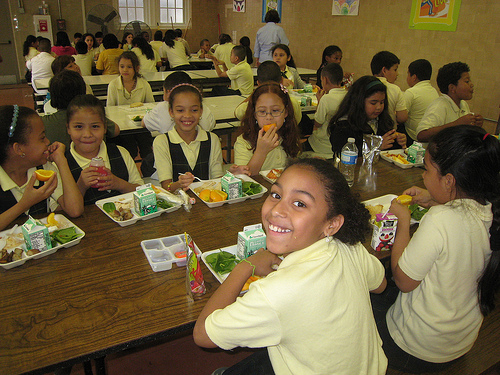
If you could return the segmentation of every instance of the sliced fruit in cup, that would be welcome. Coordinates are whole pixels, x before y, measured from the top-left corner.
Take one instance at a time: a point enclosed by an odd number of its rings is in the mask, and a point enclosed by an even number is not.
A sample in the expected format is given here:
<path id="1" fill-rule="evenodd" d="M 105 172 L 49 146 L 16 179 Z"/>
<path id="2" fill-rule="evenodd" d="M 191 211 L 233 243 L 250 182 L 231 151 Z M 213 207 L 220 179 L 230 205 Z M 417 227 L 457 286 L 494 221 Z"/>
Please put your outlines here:
<path id="1" fill-rule="evenodd" d="M 51 170 L 50 170 L 39 169 L 35 171 L 35 175 L 38 181 L 46 181 L 50 179 L 50 178 L 55 172 Z"/>

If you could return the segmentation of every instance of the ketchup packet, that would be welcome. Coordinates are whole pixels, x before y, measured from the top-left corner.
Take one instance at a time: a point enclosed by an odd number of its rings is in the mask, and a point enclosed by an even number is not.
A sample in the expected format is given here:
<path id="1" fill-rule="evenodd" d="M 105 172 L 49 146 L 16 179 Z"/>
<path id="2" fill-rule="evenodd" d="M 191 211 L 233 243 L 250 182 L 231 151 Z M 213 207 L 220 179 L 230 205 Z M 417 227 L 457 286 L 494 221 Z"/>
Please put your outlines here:
<path id="1" fill-rule="evenodd" d="M 206 290 L 203 276 L 200 263 L 196 254 L 195 249 L 194 243 L 191 237 L 186 233 L 184 233 L 187 258 L 186 267 L 186 288 L 188 296 L 192 299 L 196 299 L 200 297 L 204 294 Z"/>

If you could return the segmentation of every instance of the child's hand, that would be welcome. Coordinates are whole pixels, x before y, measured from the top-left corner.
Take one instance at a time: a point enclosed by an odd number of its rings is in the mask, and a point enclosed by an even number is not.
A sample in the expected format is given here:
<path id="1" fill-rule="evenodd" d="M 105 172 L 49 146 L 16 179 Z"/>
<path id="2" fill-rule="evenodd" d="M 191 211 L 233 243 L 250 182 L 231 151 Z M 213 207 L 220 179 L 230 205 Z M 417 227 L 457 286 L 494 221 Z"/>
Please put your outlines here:
<path id="1" fill-rule="evenodd" d="M 267 155 L 270 151 L 279 146 L 279 136 L 277 133 L 277 127 L 273 126 L 266 132 L 262 129 L 259 130 L 256 149 L 255 152 L 261 152 Z"/>
<path id="2" fill-rule="evenodd" d="M 412 203 L 417 204 L 425 208 L 428 208 L 432 206 L 438 204 L 433 199 L 429 192 L 425 189 L 415 186 L 405 190 L 403 194 L 409 195 L 413 197 L 412 202 Z"/>
<path id="3" fill-rule="evenodd" d="M 233 164 L 229 169 L 230 172 L 234 174 L 243 174 L 249 176 L 251 175 L 250 171 L 247 165 L 238 166 L 238 165 Z"/>
<path id="4" fill-rule="evenodd" d="M 411 218 L 411 213 L 407 205 L 403 205 L 397 201 L 397 198 L 396 198 L 392 200 L 391 205 L 389 212 L 393 214 L 397 217 L 399 221 L 405 221 L 409 222 Z"/>
<path id="5" fill-rule="evenodd" d="M 277 266 L 281 263 L 281 259 L 276 255 L 268 251 L 261 248 L 253 255 L 247 258 L 249 262 L 255 266 L 255 275 L 260 276 L 266 276 L 275 270 Z"/>
<path id="6" fill-rule="evenodd" d="M 35 189 L 34 186 L 36 179 L 35 173 L 34 172 L 28 183 L 21 199 L 20 203 L 26 204 L 27 207 L 31 207 L 41 201 L 46 199 L 52 195 L 55 190 L 57 186 L 57 174 L 55 173 L 46 181 L 42 187 Z"/>
<path id="7" fill-rule="evenodd" d="M 316 97 L 318 101 L 318 103 L 319 103 L 321 99 L 326 93 L 327 92 L 323 89 L 318 89 L 318 90 L 315 95 L 316 95 Z"/>
<path id="8" fill-rule="evenodd" d="M 102 169 L 107 172 L 107 176 L 103 176 L 99 175 L 98 180 L 99 181 L 96 186 L 98 187 L 98 191 L 112 190 L 116 190 L 121 191 L 122 187 L 121 188 L 123 180 L 113 174 L 110 169 L 109 169 L 105 167 Z"/>
<path id="9" fill-rule="evenodd" d="M 78 182 L 79 186 L 81 183 L 87 189 L 94 185 L 98 184 L 99 182 L 99 178 L 103 178 L 102 177 L 98 171 L 97 167 L 92 167 L 90 166 L 84 169 L 83 169 L 80 175 Z"/>
<path id="10" fill-rule="evenodd" d="M 397 136 L 396 131 L 393 129 L 392 129 L 386 133 L 382 136 L 383 139 L 381 147 L 381 150 L 385 150 L 390 148 L 392 147 Z"/>
<path id="11" fill-rule="evenodd" d="M 406 135 L 403 133 L 395 132 L 396 136 L 396 141 L 404 150 L 406 147 L 407 138 Z"/>
<path id="12" fill-rule="evenodd" d="M 194 181 L 194 176 L 192 173 L 188 172 L 185 173 L 180 175 L 179 176 L 179 180 L 178 180 L 180 184 L 182 189 L 186 191 L 189 189 L 189 185 Z"/>
<path id="13" fill-rule="evenodd" d="M 290 79 L 284 78 L 282 80 L 282 84 L 285 88 L 289 88 L 289 87 L 293 88 L 293 83 Z"/>
<path id="14" fill-rule="evenodd" d="M 462 116 L 455 121 L 456 125 L 475 125 L 476 121 L 475 115 L 473 113 L 469 113 L 463 116 Z M 481 120 L 481 124 L 482 126 L 482 122 Z"/>
<path id="15" fill-rule="evenodd" d="M 63 159 L 61 158 L 65 158 L 65 145 L 57 141 L 49 145 L 48 149 L 49 151 L 49 155 L 48 160 L 57 164 L 58 163 Z"/>
<path id="16" fill-rule="evenodd" d="M 479 114 L 475 114 L 477 115 L 474 115 L 474 119 L 473 124 L 475 126 L 482 127 L 483 123 L 483 116 Z"/>

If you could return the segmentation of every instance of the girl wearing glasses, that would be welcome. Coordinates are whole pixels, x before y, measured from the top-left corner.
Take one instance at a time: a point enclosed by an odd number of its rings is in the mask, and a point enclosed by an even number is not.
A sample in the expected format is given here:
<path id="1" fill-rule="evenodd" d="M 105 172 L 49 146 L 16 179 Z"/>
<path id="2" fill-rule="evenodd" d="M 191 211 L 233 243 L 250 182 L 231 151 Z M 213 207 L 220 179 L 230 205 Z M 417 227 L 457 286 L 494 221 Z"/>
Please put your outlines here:
<path id="1" fill-rule="evenodd" d="M 251 95 L 245 115 L 241 122 L 242 133 L 237 139 L 234 146 L 235 156 L 235 164 L 240 165 L 247 165 L 251 175 L 257 175 L 259 171 L 285 167 L 286 159 L 296 157 L 300 150 L 298 126 L 294 118 L 293 107 L 288 94 L 282 86 L 273 82 L 260 85 Z"/>

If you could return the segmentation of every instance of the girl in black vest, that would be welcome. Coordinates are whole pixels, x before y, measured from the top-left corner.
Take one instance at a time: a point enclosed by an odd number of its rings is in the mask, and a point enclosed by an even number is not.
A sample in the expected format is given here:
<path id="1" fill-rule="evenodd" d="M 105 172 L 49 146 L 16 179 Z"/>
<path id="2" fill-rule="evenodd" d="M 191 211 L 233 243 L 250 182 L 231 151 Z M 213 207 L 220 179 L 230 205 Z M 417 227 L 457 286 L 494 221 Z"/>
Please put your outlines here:
<path id="1" fill-rule="evenodd" d="M 125 193 L 135 191 L 135 187 L 144 184 L 135 163 L 126 149 L 114 144 L 106 144 L 103 139 L 106 133 L 105 118 L 105 111 L 101 102 L 94 95 L 79 95 L 70 102 L 67 109 L 67 129 L 72 142 L 66 154 L 71 172 L 84 199 L 85 205 L 94 203 L 98 200 Z M 88 166 L 94 157 L 101 157 L 104 162 L 104 173 L 99 173 L 98 168 Z"/>
<path id="2" fill-rule="evenodd" d="M 83 199 L 71 175 L 64 153 L 65 146 L 57 141 L 50 145 L 50 141 L 46 138 L 44 126 L 38 114 L 32 109 L 15 105 L 0 106 L 0 230 L 6 227 L 15 219 L 23 213 L 36 214 L 47 213 L 60 207 L 71 217 L 77 217 L 83 213 Z M 38 168 L 55 172 L 48 179 L 40 177 L 47 180 L 42 183 L 38 181 L 35 172 Z"/>

